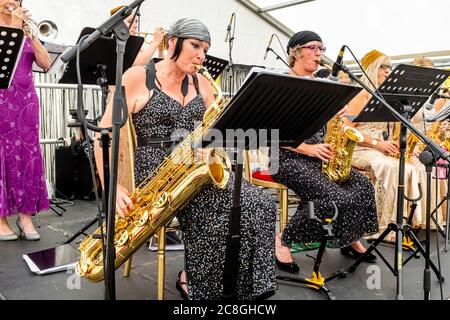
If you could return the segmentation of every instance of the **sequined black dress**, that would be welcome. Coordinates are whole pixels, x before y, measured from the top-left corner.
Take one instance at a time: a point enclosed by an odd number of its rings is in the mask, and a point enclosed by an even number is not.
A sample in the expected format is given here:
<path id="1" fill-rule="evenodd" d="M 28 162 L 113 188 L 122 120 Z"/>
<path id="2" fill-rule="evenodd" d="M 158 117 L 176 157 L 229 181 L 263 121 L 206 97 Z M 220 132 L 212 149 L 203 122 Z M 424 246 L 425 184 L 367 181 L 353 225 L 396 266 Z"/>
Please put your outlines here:
<path id="1" fill-rule="evenodd" d="M 224 261 L 230 209 L 232 201 L 233 177 L 224 191 L 211 185 L 205 186 L 177 215 L 184 235 L 185 253 L 185 269 L 187 273 L 190 299 L 222 299 Z M 242 206 L 241 229 L 241 247 L 239 258 L 238 295 L 239 299 L 253 299 L 262 294 L 275 290 L 276 286 L 274 259 L 274 245 L 276 210 L 274 203 L 261 190 L 243 181 L 241 197 Z M 205 103 L 200 93 L 183 108 L 178 102 L 155 87 L 155 93 L 145 107 L 133 116 L 137 137 L 169 137 L 178 131 L 193 131 L 196 122 L 201 120 L 205 111 Z M 167 149 L 148 145 L 137 147 L 135 158 L 135 176 L 137 185 L 158 166 Z"/>
<path id="2" fill-rule="evenodd" d="M 313 201 L 316 215 L 322 219 L 334 214 L 333 201 L 338 209 L 338 216 L 333 224 L 333 230 L 335 235 L 334 246 L 339 247 L 349 245 L 364 236 L 378 231 L 378 227 L 374 192 L 374 188 L 368 178 L 352 169 L 350 177 L 346 182 L 338 184 L 333 182 L 321 172 L 322 168 L 322 163 L 320 159 L 310 157 L 282 148 L 279 151 L 279 159 L 275 158 L 276 152 L 271 152 L 271 162 L 279 161 L 279 171 L 273 175 L 274 180 L 287 186 L 297 194 L 302 200 L 294 216 L 290 218 L 289 222 L 283 233 L 282 242 L 289 246 L 292 242 L 313 242 L 321 240 L 324 230 L 320 222 L 308 218 L 308 208 L 307 201 Z M 324 130 L 323 129 L 304 142 L 308 144 L 316 144 L 323 143 Z"/>

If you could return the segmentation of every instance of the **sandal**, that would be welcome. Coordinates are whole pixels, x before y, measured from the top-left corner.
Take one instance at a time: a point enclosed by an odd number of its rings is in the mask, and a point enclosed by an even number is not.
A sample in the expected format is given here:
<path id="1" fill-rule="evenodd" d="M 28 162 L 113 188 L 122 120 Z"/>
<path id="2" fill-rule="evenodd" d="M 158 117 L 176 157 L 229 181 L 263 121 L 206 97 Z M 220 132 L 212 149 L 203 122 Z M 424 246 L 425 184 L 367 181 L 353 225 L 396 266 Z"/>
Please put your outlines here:
<path id="1" fill-rule="evenodd" d="M 183 289 L 182 285 L 187 285 L 187 283 L 183 281 L 181 281 L 181 276 L 183 272 L 184 271 L 180 271 L 178 274 L 178 277 L 176 283 L 176 288 L 179 292 L 183 300 L 188 300 L 189 298 L 188 292 Z"/>

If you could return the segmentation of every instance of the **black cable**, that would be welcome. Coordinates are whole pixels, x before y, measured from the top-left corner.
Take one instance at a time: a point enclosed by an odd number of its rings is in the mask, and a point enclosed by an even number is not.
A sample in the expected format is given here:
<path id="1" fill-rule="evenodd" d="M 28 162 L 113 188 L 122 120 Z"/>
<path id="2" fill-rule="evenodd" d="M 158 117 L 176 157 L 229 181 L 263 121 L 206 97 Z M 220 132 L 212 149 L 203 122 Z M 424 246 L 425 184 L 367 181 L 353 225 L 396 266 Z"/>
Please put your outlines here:
<path id="1" fill-rule="evenodd" d="M 139 4 L 134 12 L 133 16 L 130 23 L 130 27 L 132 26 L 137 16 L 140 16 L 140 12 L 139 12 L 141 4 Z M 139 22 L 140 24 L 140 21 Z M 138 30 L 139 32 L 139 29 Z"/>
<path id="2" fill-rule="evenodd" d="M 77 46 L 76 57 L 76 66 L 78 86 L 78 111 L 82 111 L 77 113 L 80 119 L 80 112 L 82 116 L 80 120 L 84 128 L 85 138 L 90 140 L 87 129 L 87 123 L 86 119 L 84 115 L 84 106 L 82 97 L 83 87 L 80 70 L 80 49 L 82 44 L 89 35 L 84 35 L 80 40 Z M 98 187 L 96 184 L 95 174 L 94 167 L 92 159 L 92 155 L 90 151 L 87 156 L 89 163 L 91 174 L 91 178 L 94 185 L 96 185 L 94 188 L 94 192 L 97 204 L 98 213 L 99 221 L 99 225 L 101 232 L 102 249 L 105 249 L 104 235 L 103 230 L 103 218 L 100 203 L 98 192 Z M 103 259 L 105 259 L 105 255 L 103 255 Z M 90 146 L 90 141 L 88 141 L 88 142 Z"/>
<path id="3" fill-rule="evenodd" d="M 349 51 L 353 58 L 356 62 L 359 67 L 374 89 L 374 90 L 378 95 L 378 96 L 384 100 L 384 98 L 380 92 L 378 91 L 378 87 L 374 85 L 373 81 L 368 76 L 364 69 L 361 65 L 356 57 L 350 48 L 346 45 L 343 46 Z M 388 140 L 390 135 L 390 131 L 389 122 L 387 122 L 386 135 L 386 136 L 383 135 L 384 140 Z"/>
<path id="4" fill-rule="evenodd" d="M 365 71 L 362 67 L 358 60 L 350 48 L 346 45 L 343 46 L 350 52 L 350 53 L 360 68 L 362 72 L 366 77 L 373 87 L 375 92 L 379 95 L 378 96 L 384 100 L 384 98 L 380 92 L 378 91 L 378 87 L 373 84 L 372 79 L 370 79 Z"/>
<path id="5" fill-rule="evenodd" d="M 277 34 L 273 34 L 273 37 L 274 35 L 277 39 L 281 49 L 284 54 L 287 61 L 288 57 L 286 53 L 286 51 L 285 51 L 280 39 Z"/>

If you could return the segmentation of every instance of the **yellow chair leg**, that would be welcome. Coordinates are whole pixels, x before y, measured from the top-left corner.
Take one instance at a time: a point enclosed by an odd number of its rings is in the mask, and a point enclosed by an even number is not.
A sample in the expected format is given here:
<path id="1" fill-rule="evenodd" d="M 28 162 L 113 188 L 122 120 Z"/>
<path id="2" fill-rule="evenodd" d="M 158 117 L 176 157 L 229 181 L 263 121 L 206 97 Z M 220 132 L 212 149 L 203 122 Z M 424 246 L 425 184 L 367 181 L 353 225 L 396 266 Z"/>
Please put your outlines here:
<path id="1" fill-rule="evenodd" d="M 157 296 L 158 300 L 164 300 L 164 295 L 165 273 L 165 257 L 166 235 L 166 228 L 162 227 L 158 232 L 158 277 L 157 292 Z"/>
<path id="2" fill-rule="evenodd" d="M 132 260 L 132 256 L 130 256 L 128 260 L 127 260 L 125 264 L 123 273 L 123 277 L 129 277 L 130 272 L 131 268 Z"/>
<path id="3" fill-rule="evenodd" d="M 282 232 L 283 231 L 287 224 L 288 218 L 288 190 L 281 189 L 279 190 L 280 194 L 279 204 L 280 208 L 280 232 Z"/>

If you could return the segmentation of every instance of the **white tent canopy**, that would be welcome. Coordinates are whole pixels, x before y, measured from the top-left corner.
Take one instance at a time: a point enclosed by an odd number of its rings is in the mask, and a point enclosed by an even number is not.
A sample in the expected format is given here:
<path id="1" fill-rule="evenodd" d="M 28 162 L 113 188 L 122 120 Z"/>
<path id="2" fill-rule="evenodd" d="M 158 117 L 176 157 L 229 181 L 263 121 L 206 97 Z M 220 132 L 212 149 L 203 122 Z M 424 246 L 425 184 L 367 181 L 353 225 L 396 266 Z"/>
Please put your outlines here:
<path id="1" fill-rule="evenodd" d="M 304 1 L 268 0 L 251 0 L 255 5 L 261 8 L 261 12 L 268 13 L 294 31 L 305 30 L 313 30 L 320 34 L 328 49 L 326 54 L 331 57 L 336 57 L 340 47 L 344 44 L 350 47 L 358 59 L 371 50 L 376 49 L 383 52 L 397 60 L 405 59 L 415 56 L 422 55 L 432 58 L 441 66 L 450 66 L 450 38 L 448 34 L 448 23 L 450 11 L 450 1 L 446 0 L 371 0 L 310 0 Z M 352 60 L 351 56 L 346 52 L 346 60 Z M 241 2 L 249 2 L 242 0 L 237 0 Z"/>
<path id="2" fill-rule="evenodd" d="M 367 52 L 375 48 L 391 56 L 402 56 L 407 58 L 422 53 L 441 62 L 441 66 L 450 66 L 450 42 L 446 30 L 450 8 L 450 0 L 374 0 L 370 1 L 358 0 L 308 0 L 298 1 L 276 0 L 172 0 L 168 1 L 144 1 L 141 8 L 142 16 L 141 30 L 151 32 L 155 26 L 161 25 L 167 28 L 175 21 L 182 17 L 198 18 L 210 28 L 213 42 L 209 53 L 228 60 L 228 44 L 224 41 L 229 20 L 232 13 L 236 14 L 235 38 L 232 53 L 233 60 L 235 64 L 265 65 L 271 67 L 284 67 L 270 52 L 266 60 L 263 59 L 270 35 L 274 33 L 280 37 L 282 48 L 275 40 L 271 47 L 282 56 L 289 36 L 295 31 L 304 30 L 313 30 L 320 34 L 328 49 L 326 54 L 331 58 L 336 57 L 339 48 L 344 44 L 348 45 L 359 59 Z M 47 19 L 55 22 L 60 31 L 54 42 L 73 46 L 81 29 L 86 26 L 97 27 L 108 18 L 110 9 L 119 5 L 130 4 L 133 0 L 113 0 L 103 1 L 81 0 L 25 0 L 24 4 L 32 13 L 35 20 L 39 21 Z M 285 4 L 284 8 L 273 10 L 279 4 Z M 344 60 L 352 60 L 351 56 L 347 52 Z"/>

